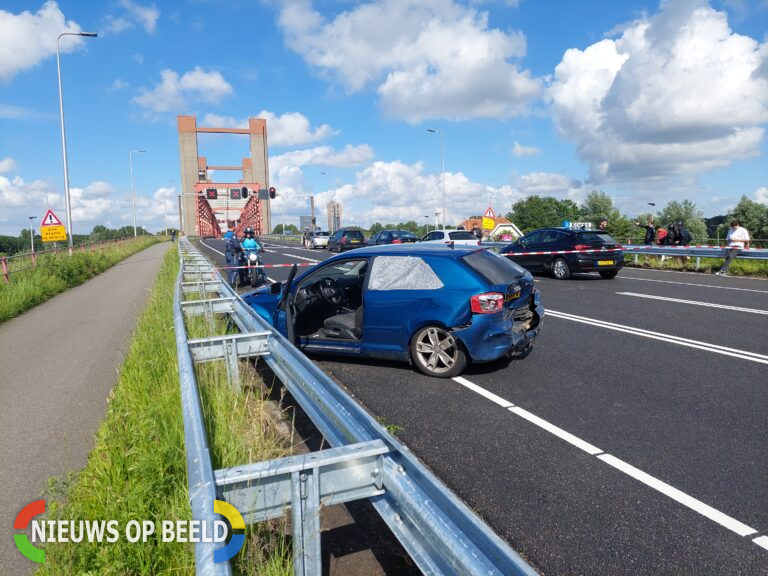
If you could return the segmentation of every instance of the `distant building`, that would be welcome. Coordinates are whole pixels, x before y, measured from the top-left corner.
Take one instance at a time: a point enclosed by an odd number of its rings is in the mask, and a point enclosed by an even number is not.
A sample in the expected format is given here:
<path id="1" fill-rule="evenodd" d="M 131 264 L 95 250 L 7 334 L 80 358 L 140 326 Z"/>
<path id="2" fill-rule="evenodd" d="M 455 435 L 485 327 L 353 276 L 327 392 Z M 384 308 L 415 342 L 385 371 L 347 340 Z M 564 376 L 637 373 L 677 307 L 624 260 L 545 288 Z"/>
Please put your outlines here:
<path id="1" fill-rule="evenodd" d="M 328 231 L 332 233 L 341 228 L 342 210 L 342 206 L 340 202 L 330 201 L 327 205 L 327 211 Z"/>

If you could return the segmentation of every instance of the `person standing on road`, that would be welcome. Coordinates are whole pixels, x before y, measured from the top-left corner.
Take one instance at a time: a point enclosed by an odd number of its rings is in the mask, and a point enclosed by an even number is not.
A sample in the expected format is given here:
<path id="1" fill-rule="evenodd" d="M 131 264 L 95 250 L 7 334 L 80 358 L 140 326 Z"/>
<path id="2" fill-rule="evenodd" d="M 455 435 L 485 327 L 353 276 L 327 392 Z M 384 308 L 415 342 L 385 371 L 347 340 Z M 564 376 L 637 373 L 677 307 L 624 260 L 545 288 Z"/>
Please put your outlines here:
<path id="1" fill-rule="evenodd" d="M 176 230 L 174 229 L 172 230 L 171 231 L 171 237 L 172 243 L 175 243 L 176 239 Z"/>
<path id="2" fill-rule="evenodd" d="M 236 235 L 234 222 L 230 221 L 228 223 L 228 230 L 223 236 L 225 243 L 225 257 L 228 269 L 228 275 L 229 283 L 234 286 L 234 282 L 238 271 L 234 268 L 237 264 L 237 259 L 236 254 L 242 250 L 239 240 Z"/>
<path id="3" fill-rule="evenodd" d="M 740 226 L 740 222 L 734 219 L 731 223 L 731 226 L 727 234 L 727 241 L 728 247 L 725 261 L 719 271 L 715 275 L 726 276 L 730 265 L 742 249 L 749 249 L 750 237 L 748 231 L 744 228 Z"/>
<path id="4" fill-rule="evenodd" d="M 657 244 L 660 245 L 665 245 L 666 243 L 666 238 L 668 234 L 667 229 L 660 225 L 657 228 Z"/>
<path id="5" fill-rule="evenodd" d="M 653 220 L 649 219 L 646 225 L 642 225 L 639 221 L 634 222 L 637 226 L 645 229 L 645 233 L 644 242 L 645 245 L 652 245 L 654 241 L 655 235 L 655 227 L 653 223 Z"/>

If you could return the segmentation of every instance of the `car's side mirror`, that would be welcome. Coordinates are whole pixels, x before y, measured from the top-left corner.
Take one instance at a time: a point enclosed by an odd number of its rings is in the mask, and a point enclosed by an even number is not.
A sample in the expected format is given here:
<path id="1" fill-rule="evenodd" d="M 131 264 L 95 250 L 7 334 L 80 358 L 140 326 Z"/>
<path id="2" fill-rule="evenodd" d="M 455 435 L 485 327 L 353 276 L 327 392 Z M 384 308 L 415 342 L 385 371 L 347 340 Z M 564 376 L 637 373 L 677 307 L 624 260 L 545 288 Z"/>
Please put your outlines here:
<path id="1" fill-rule="evenodd" d="M 279 294 L 282 292 L 283 288 L 283 283 L 281 282 L 276 282 L 270 285 L 270 294 Z"/>

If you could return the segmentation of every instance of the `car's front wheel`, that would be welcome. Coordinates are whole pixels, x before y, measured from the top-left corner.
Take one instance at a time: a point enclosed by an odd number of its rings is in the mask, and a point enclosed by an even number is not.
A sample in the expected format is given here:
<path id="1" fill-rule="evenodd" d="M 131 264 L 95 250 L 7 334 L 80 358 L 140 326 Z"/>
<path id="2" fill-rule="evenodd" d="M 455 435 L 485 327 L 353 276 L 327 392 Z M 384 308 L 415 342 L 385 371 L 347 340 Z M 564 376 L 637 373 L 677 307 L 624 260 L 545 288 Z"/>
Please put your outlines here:
<path id="1" fill-rule="evenodd" d="M 616 277 L 618 273 L 618 270 L 602 270 L 604 271 L 599 271 L 600 276 L 604 279 L 612 279 Z"/>
<path id="2" fill-rule="evenodd" d="M 427 326 L 418 331 L 411 340 L 411 357 L 417 368 L 426 375 L 443 378 L 449 378 L 457 375 L 463 371 L 467 364 L 467 358 L 460 344 L 451 333 L 443 328 L 435 326 Z"/>
<path id="3" fill-rule="evenodd" d="M 570 268 L 568 264 L 564 258 L 558 258 L 553 261 L 552 267 L 552 271 L 553 275 L 556 279 L 563 280 L 570 278 L 571 274 Z"/>

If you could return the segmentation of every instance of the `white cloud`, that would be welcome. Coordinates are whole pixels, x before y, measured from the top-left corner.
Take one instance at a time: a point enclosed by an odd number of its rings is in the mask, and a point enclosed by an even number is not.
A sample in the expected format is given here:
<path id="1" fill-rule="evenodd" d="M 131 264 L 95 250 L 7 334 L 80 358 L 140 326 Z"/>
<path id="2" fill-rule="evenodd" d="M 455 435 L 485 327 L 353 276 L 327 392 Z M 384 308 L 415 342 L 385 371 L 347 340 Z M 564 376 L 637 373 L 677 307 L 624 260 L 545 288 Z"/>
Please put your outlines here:
<path id="1" fill-rule="evenodd" d="M 119 78 L 117 78 L 107 90 L 109 92 L 113 92 L 122 90 L 129 87 L 130 85 L 129 83 Z"/>
<path id="2" fill-rule="evenodd" d="M 365 144 L 357 146 L 348 145 L 343 149 L 338 151 L 328 145 L 309 149 L 292 151 L 281 155 L 270 157 L 270 169 L 276 172 L 287 166 L 296 166 L 300 167 L 306 165 L 340 167 L 349 167 L 364 164 L 371 161 L 374 156 L 374 151 L 369 145 Z"/>
<path id="3" fill-rule="evenodd" d="M 10 172 L 16 169 L 16 163 L 11 157 L 7 157 L 0 160 L 0 173 L 5 173 Z"/>
<path id="4" fill-rule="evenodd" d="M 180 76 L 175 70 L 167 69 L 161 71 L 161 82 L 151 89 L 143 88 L 139 90 L 139 95 L 133 98 L 133 102 L 149 111 L 157 114 L 172 111 L 182 113 L 189 104 L 194 101 L 209 103 L 217 103 L 226 96 L 232 93 L 232 87 L 218 71 L 206 71 L 197 65 L 193 70 Z"/>
<path id="5" fill-rule="evenodd" d="M 63 32 L 77 33 L 82 30 L 75 21 L 67 21 L 55 1 L 49 0 L 35 13 L 26 11 L 16 14 L 0 9 L 0 80 L 10 80 L 15 74 L 32 68 L 47 58 L 56 54 L 57 35 Z M 83 44 L 83 38 L 76 36 L 66 36 L 60 40 L 60 51 L 66 53 L 74 51 Z"/>
<path id="6" fill-rule="evenodd" d="M 535 172 L 520 176 L 516 182 L 516 186 L 524 196 L 537 195 L 542 196 L 564 194 L 569 196 L 581 189 L 582 183 L 563 174 L 557 173 Z"/>
<path id="7" fill-rule="evenodd" d="M 513 147 L 512 151 L 515 156 L 529 156 L 538 154 L 542 151 L 539 148 L 531 146 L 525 146 L 521 145 L 518 141 L 515 141 Z"/>
<path id="8" fill-rule="evenodd" d="M 287 46 L 301 55 L 315 69 L 354 92 L 369 86 L 376 86 L 382 108 L 387 115 L 414 123 L 430 118 L 468 119 L 482 117 L 501 118 L 524 113 L 540 90 L 540 83 L 526 70 L 520 70 L 513 61 L 526 55 L 526 41 L 522 32 L 490 29 L 487 14 L 460 5 L 450 0 L 377 0 L 356 6 L 328 21 L 314 9 L 310 0 L 300 0 L 282 5 L 279 21 Z"/>
<path id="9" fill-rule="evenodd" d="M 754 195 L 755 201 L 761 203 L 768 205 L 768 187 L 763 186 L 757 189 Z"/>
<path id="10" fill-rule="evenodd" d="M 305 145 L 323 140 L 336 133 L 329 124 L 323 124 L 313 129 L 307 117 L 298 112 L 288 112 L 281 115 L 277 115 L 270 111 L 262 110 L 255 117 L 266 119 L 267 123 L 268 142 L 270 146 L 281 147 Z M 205 115 L 201 124 L 209 126 L 235 128 L 248 128 L 248 118 L 238 119 L 228 116 L 223 116 L 209 113 Z"/>
<path id="11" fill-rule="evenodd" d="M 664 179 L 695 176 L 712 168 L 726 166 L 735 160 L 757 155 L 768 117 L 768 74 L 763 73 L 768 49 L 751 38 L 733 33 L 728 26 L 726 13 L 713 10 L 702 0 L 670 0 L 663 3 L 658 14 L 630 23 L 617 40 L 605 39 L 583 50 L 569 49 L 557 67 L 549 92 L 555 119 L 560 131 L 577 145 L 578 155 L 590 165 L 590 180 L 597 183 Z"/>
<path id="12" fill-rule="evenodd" d="M 103 31 L 108 34 L 116 35 L 137 25 L 142 26 L 147 33 L 155 33 L 160 12 L 154 4 L 145 6 L 139 4 L 130 0 L 121 0 L 120 7 L 124 9 L 123 13 L 117 16 L 113 15 L 108 15 L 105 17 L 106 25 Z"/>

